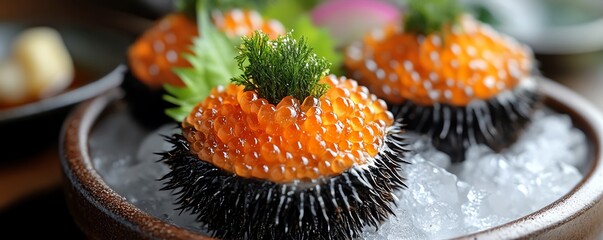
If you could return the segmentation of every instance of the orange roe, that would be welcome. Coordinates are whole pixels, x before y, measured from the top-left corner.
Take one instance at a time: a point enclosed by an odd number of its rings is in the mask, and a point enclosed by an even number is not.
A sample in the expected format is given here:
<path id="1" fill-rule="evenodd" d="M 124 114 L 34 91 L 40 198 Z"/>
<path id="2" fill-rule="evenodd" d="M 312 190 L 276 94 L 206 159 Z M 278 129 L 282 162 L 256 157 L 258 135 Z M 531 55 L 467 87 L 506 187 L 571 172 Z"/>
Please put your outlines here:
<path id="1" fill-rule="evenodd" d="M 270 39 L 276 39 L 279 35 L 283 35 L 285 32 L 285 28 L 279 21 L 271 19 L 272 20 L 265 20 L 257 11 L 251 10 L 234 9 L 223 13 L 219 11 L 212 12 L 212 17 L 217 28 L 224 32 L 231 37 L 238 37 L 246 35 L 250 35 L 256 30 L 260 30 L 267 34 Z"/>
<path id="2" fill-rule="evenodd" d="M 462 16 L 458 25 L 446 26 L 442 31 L 425 36 L 404 32 L 397 26 L 391 25 L 384 29 L 375 31 L 365 37 L 362 43 L 350 46 L 346 51 L 345 66 L 361 84 L 369 86 L 370 90 L 378 96 L 392 103 L 401 103 L 407 100 L 419 105 L 432 105 L 436 103 L 444 103 L 456 106 L 465 106 L 474 99 L 489 99 L 503 91 L 514 88 L 521 80 L 528 77 L 533 67 L 533 54 L 529 48 L 520 44 L 514 40 L 497 32 L 490 27 L 477 21 L 469 16 Z"/>
<path id="3" fill-rule="evenodd" d="M 302 101 L 288 96 L 275 105 L 258 96 L 255 91 L 244 91 L 242 86 L 229 85 L 225 88 L 214 89 L 206 100 L 198 104 L 183 122 L 183 133 L 190 144 L 192 153 L 202 160 L 243 177 L 263 179 L 275 182 L 290 182 L 294 180 L 306 180 L 338 175 L 355 165 L 369 164 L 384 145 L 386 130 L 393 122 L 393 116 L 387 109 L 386 102 L 369 93 L 367 88 L 360 86 L 353 80 L 329 76 L 322 79 L 331 87 L 321 98 L 308 97 Z"/>
<path id="4" fill-rule="evenodd" d="M 128 57 L 130 66 L 133 73 L 137 78 L 148 86 L 154 88 L 159 88 L 164 84 L 182 87 L 184 84 L 178 76 L 173 72 L 173 68 L 180 68 L 191 67 L 191 65 L 183 56 L 183 54 L 192 54 L 191 48 L 193 43 L 193 39 L 198 35 L 198 28 L 195 20 L 178 13 L 173 13 L 165 16 L 152 27 L 145 32 L 128 50 Z M 213 20 L 218 30 L 224 32 L 231 37 L 237 37 L 245 35 L 249 35 L 255 30 L 261 30 L 268 34 L 273 39 L 280 35 L 284 34 L 285 30 L 281 23 L 275 20 L 264 20 L 256 11 L 248 10 L 233 9 L 223 13 L 217 12 L 213 14 Z"/>
<path id="5" fill-rule="evenodd" d="M 191 53 L 190 46 L 194 37 L 198 35 L 197 26 L 195 22 L 184 15 L 175 13 L 167 15 L 149 29 L 129 48 L 128 53 L 129 64 L 132 72 L 138 79 L 150 87 L 159 88 L 165 83 L 177 86 L 183 86 L 182 82 L 177 75 L 172 72 L 172 68 L 177 67 L 191 67 L 190 63 L 182 57 L 183 53 Z"/>

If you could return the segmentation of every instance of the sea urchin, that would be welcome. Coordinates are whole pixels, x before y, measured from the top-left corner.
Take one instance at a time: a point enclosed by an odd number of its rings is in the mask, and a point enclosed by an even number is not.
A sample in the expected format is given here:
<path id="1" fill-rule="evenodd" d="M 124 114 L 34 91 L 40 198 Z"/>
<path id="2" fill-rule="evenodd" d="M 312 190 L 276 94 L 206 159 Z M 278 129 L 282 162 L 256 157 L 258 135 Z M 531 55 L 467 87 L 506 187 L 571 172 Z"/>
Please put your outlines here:
<path id="1" fill-rule="evenodd" d="M 400 124 L 395 122 L 385 103 L 353 80 L 343 77 L 327 76 L 329 63 L 315 55 L 302 39 L 295 39 L 289 34 L 270 41 L 266 34 L 258 32 L 250 37 L 244 37 L 237 60 L 243 71 L 242 76 L 232 79 L 235 84 L 214 88 L 205 100 L 196 105 L 181 125 L 182 133 L 167 138 L 175 147 L 163 155 L 162 161 L 170 167 L 170 172 L 164 176 L 166 190 L 171 190 L 177 195 L 179 208 L 197 214 L 197 219 L 215 237 L 226 239 L 351 239 L 359 235 L 365 226 L 378 226 L 391 215 L 396 198 L 393 192 L 404 188 L 404 183 L 400 171 L 403 164 L 404 145 Z"/>

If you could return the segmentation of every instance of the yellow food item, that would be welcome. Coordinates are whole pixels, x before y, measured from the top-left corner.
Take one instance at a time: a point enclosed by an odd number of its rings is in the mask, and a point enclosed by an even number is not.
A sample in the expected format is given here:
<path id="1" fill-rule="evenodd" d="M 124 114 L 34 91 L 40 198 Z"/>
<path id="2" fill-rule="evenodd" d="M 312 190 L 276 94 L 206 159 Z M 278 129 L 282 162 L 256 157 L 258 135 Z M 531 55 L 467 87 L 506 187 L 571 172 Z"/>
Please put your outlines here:
<path id="1" fill-rule="evenodd" d="M 0 64 L 0 102 L 7 104 L 16 104 L 32 100 L 43 98 L 54 95 L 66 89 L 73 82 L 74 70 L 73 61 L 58 31 L 48 27 L 37 27 L 28 29 L 19 34 L 15 39 L 12 46 L 12 52 L 8 59 Z"/>

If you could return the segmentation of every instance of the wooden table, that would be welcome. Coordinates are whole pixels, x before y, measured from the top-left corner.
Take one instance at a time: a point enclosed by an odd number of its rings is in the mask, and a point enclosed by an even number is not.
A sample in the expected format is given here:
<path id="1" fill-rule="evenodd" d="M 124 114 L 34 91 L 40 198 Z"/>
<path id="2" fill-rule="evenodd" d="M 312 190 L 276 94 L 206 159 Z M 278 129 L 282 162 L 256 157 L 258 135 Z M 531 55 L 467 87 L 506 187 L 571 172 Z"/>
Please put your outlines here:
<path id="1" fill-rule="evenodd" d="M 0 210 L 10 207 L 10 205 L 35 193 L 40 192 L 49 191 L 59 186 L 61 182 L 61 172 L 59 159 L 58 146 L 56 142 L 53 142 L 39 152 L 21 159 L 17 159 L 11 160 L 7 163 L 0 164 Z"/>
<path id="2" fill-rule="evenodd" d="M 11 236 L 18 236 L 25 239 L 51 238 L 56 237 L 70 239 L 86 239 L 71 217 L 64 199 L 61 184 L 62 180 L 57 142 L 53 142 L 44 147 L 38 152 L 19 159 L 13 159 L 8 162 L 3 161 L 0 165 L 0 225 L 4 235 Z M 54 227 L 43 227 L 44 231 L 34 228 L 41 224 L 49 224 Z M 28 231 L 22 231 L 29 227 L 35 227 Z"/>
<path id="3" fill-rule="evenodd" d="M 5 236 L 16 236 L 27 239 L 60 237 L 62 239 L 82 239 L 83 235 L 73 222 L 64 201 L 61 187 L 62 179 L 59 155 L 58 134 L 45 135 L 50 141 L 36 141 L 35 133 L 30 144 L 36 147 L 36 152 L 29 149 L 19 150 L 25 152 L 18 157 L 6 157 L 4 153 L 13 151 L 16 149 L 7 149 L 0 144 L 0 178 L 0 228 Z M 99 26 L 111 28 L 119 32 L 135 35 L 139 34 L 150 26 L 152 20 L 128 13 L 114 10 L 101 5 L 104 1 L 56 0 L 49 1 L 29 0 L 18 1 L 0 1 L 0 23 L 7 21 L 22 21 L 42 24 L 46 22 L 70 22 L 95 24 Z M 47 224 L 58 227 L 51 228 L 47 227 L 37 228 L 37 226 Z M 8 138 L 8 134 L 0 133 L 4 139 Z M 30 227 L 32 231 L 21 231 Z"/>

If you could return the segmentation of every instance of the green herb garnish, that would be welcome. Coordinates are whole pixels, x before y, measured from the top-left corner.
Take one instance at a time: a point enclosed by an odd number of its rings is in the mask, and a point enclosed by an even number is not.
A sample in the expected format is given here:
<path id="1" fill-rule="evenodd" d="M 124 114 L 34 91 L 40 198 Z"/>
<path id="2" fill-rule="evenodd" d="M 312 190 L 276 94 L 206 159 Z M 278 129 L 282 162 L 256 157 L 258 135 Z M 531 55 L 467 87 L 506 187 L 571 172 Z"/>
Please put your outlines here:
<path id="1" fill-rule="evenodd" d="M 305 38 L 295 39 L 290 32 L 283 36 L 279 36 L 277 40 L 271 41 L 266 34 L 257 31 L 250 37 L 243 37 L 243 41 L 239 49 L 240 55 L 236 57 L 239 67 L 244 72 L 240 76 L 232 79 L 233 83 L 245 86 L 245 90 L 253 90 L 273 104 L 277 104 L 282 99 L 287 96 L 292 96 L 300 100 L 302 100 L 309 96 L 320 97 L 326 92 L 328 85 L 319 82 L 329 71 L 330 63 L 324 58 L 317 56 L 307 44 Z"/>
<path id="2" fill-rule="evenodd" d="M 336 43 L 328 29 L 316 26 L 312 21 L 309 13 L 313 7 L 321 2 L 318 0 L 305 0 L 301 1 L 285 0 L 271 0 L 262 11 L 263 16 L 279 20 L 287 29 L 294 29 L 293 36 L 297 38 L 303 35 L 306 42 L 313 50 L 317 55 L 325 57 L 331 64 L 331 72 L 335 74 L 341 74 L 343 58 L 336 48 Z"/>
<path id="3" fill-rule="evenodd" d="M 203 4 L 203 0 L 197 1 L 197 16 L 200 36 L 195 39 L 192 48 L 193 54 L 187 54 L 183 56 L 191 63 L 192 68 L 175 68 L 174 72 L 184 81 L 185 87 L 180 88 L 164 84 L 164 88 L 168 94 L 164 96 L 165 100 L 177 105 L 177 108 L 166 109 L 166 114 L 175 120 L 180 122 L 186 117 L 194 106 L 208 96 L 212 88 L 221 85 L 225 85 L 229 83 L 231 78 L 241 73 L 237 67 L 236 61 L 234 59 L 236 55 L 235 44 L 223 33 L 217 30 L 210 21 L 209 16 L 209 6 L 206 10 Z"/>
<path id="4" fill-rule="evenodd" d="M 405 19 L 405 31 L 422 34 L 427 34 L 440 31 L 444 25 L 455 23 L 462 12 L 462 9 L 456 0 L 410 0 L 408 3 L 408 10 Z"/>

